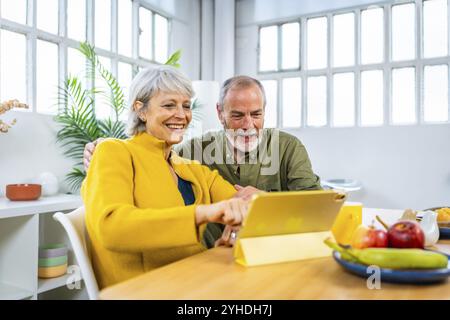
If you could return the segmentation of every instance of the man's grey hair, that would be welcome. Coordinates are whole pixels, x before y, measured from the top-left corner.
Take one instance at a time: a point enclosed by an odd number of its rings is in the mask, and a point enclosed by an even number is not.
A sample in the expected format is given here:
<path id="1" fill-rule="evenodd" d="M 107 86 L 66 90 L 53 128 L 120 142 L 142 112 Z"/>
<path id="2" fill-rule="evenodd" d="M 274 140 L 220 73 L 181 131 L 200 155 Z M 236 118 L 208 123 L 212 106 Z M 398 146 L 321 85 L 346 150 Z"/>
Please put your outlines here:
<path id="1" fill-rule="evenodd" d="M 251 86 L 256 86 L 260 89 L 263 99 L 263 107 L 267 106 L 266 105 L 266 97 L 264 88 L 260 81 L 254 78 L 247 76 L 239 75 L 241 76 L 236 76 L 228 79 L 224 82 L 221 88 L 220 93 L 218 105 L 221 110 L 223 110 L 224 104 L 225 99 L 228 93 L 232 89 L 239 88 L 247 88 Z"/>
<path id="2" fill-rule="evenodd" d="M 191 80 L 176 68 L 168 65 L 158 65 L 141 70 L 135 77 L 130 85 L 129 96 L 129 113 L 127 125 L 127 133 L 130 137 L 146 130 L 145 122 L 140 119 L 139 113 L 134 110 L 134 104 L 139 101 L 144 105 L 139 112 L 145 112 L 149 106 L 149 100 L 160 92 L 172 93 L 176 93 L 188 96 L 191 98 L 194 96 Z"/>

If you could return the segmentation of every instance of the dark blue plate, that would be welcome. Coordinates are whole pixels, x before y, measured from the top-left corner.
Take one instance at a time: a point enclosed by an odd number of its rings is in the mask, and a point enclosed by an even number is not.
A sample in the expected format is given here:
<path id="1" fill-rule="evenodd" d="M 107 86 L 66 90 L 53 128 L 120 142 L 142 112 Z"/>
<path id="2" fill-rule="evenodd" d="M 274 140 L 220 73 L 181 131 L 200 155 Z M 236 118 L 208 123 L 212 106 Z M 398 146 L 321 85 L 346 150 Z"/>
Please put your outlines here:
<path id="1" fill-rule="evenodd" d="M 440 236 L 439 234 L 439 239 L 450 239 L 450 227 L 440 227 L 439 230 Z"/>
<path id="2" fill-rule="evenodd" d="M 444 281 L 450 276 L 450 261 L 447 268 L 428 270 L 408 270 L 380 269 L 380 273 L 381 281 L 384 282 L 412 284 L 421 284 L 434 283 Z M 362 277 L 367 278 L 373 275 L 373 270 L 369 271 L 367 270 L 368 266 L 361 264 L 347 261 L 341 258 L 339 252 L 333 250 L 333 256 L 336 261 L 340 265 L 346 270 L 351 273 Z"/>

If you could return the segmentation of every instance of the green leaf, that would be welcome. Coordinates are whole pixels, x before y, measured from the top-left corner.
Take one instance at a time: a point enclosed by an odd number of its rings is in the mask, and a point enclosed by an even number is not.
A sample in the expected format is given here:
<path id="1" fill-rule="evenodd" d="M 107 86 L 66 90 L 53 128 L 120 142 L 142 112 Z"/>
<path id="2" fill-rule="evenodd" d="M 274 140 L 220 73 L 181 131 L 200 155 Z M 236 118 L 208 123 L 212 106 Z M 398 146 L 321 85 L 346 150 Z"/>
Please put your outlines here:
<path id="1" fill-rule="evenodd" d="M 165 65 L 170 65 L 175 67 L 178 68 L 180 67 L 180 64 L 178 63 L 181 57 L 181 54 L 182 50 L 180 49 L 178 50 L 170 56 L 168 60 L 166 61 Z"/>

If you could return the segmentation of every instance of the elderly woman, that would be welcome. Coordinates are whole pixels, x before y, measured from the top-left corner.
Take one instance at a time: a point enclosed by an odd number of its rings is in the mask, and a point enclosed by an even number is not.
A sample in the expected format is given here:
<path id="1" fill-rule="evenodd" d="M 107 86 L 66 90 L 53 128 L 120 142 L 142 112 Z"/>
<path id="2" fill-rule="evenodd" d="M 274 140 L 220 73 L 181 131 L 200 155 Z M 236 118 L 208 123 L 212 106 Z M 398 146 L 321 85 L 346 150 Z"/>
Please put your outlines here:
<path id="1" fill-rule="evenodd" d="M 127 140 L 108 139 L 99 144 L 94 155 L 81 191 L 86 210 L 86 223 L 92 246 L 92 261 L 99 286 L 103 288 L 205 250 L 200 241 L 206 223 L 213 222 L 234 226 L 240 225 L 246 215 L 247 204 L 244 200 L 232 198 L 237 191 L 215 171 L 192 161 L 178 157 L 171 149 L 173 145 L 181 142 L 192 117 L 191 106 L 192 89 L 190 81 L 175 68 L 167 66 L 159 66 L 141 71 L 132 82 L 130 92 L 129 134 L 131 138 Z"/>

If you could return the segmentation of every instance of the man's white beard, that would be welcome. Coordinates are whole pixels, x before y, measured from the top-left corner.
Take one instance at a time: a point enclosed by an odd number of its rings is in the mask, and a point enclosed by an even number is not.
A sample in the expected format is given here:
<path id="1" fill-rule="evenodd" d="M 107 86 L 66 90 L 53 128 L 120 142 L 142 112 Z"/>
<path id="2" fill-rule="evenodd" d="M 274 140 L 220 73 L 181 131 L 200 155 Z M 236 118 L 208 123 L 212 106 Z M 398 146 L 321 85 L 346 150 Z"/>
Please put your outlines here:
<path id="1" fill-rule="evenodd" d="M 258 130 L 252 129 L 245 131 L 241 129 L 235 130 L 229 129 L 225 129 L 226 136 L 232 147 L 243 153 L 251 152 L 257 149 L 259 144 Z M 250 137 L 250 141 L 246 143 L 245 141 L 245 137 Z"/>

